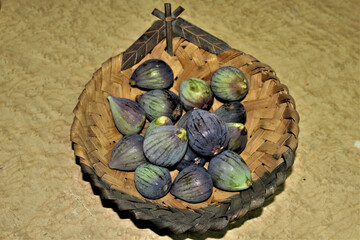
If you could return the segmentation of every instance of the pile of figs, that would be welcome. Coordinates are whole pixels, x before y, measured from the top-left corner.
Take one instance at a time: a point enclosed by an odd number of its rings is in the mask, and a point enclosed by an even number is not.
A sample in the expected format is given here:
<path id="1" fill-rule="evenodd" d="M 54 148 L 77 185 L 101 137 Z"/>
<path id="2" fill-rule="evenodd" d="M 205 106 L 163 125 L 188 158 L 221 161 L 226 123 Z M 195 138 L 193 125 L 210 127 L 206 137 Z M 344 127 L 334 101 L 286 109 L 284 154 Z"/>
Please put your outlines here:
<path id="1" fill-rule="evenodd" d="M 199 78 L 190 78 L 182 80 L 178 95 L 169 89 L 174 85 L 174 74 L 170 66 L 165 62 L 159 59 L 150 59 L 137 66 L 128 83 L 132 86 L 144 90 L 143 94 L 138 95 L 134 100 L 113 96 L 108 97 L 110 108 L 115 126 L 123 136 L 116 144 L 111 154 L 109 165 L 111 169 L 134 172 L 135 187 L 142 196 L 149 199 L 158 199 L 169 193 L 181 200 L 192 203 L 198 203 L 207 200 L 212 194 L 214 187 L 226 191 L 239 191 L 249 188 L 252 184 L 251 174 L 248 167 L 240 155 L 245 148 L 247 142 L 246 117 L 246 111 L 241 101 L 247 95 L 249 83 L 247 77 L 240 69 L 230 66 L 221 67 L 213 73 L 210 84 Z M 210 113 L 215 98 L 223 104 L 214 111 Z M 170 171 L 177 170 L 177 175 L 172 179 Z M 147 119 L 149 123 L 142 136 L 140 134 L 144 128 Z"/>

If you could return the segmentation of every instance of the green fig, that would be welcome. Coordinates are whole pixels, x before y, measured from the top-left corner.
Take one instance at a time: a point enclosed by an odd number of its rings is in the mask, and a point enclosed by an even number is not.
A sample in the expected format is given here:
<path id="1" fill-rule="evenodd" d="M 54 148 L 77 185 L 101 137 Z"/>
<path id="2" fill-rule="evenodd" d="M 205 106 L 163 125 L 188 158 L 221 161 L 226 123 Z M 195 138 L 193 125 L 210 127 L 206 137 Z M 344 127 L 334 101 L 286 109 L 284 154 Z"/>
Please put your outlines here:
<path id="1" fill-rule="evenodd" d="M 153 129 L 159 126 L 169 125 L 173 125 L 173 123 L 169 117 L 165 116 L 161 116 L 155 119 L 151 122 L 150 123 L 146 129 L 144 136 L 145 136 Z"/>
<path id="2" fill-rule="evenodd" d="M 179 97 L 173 92 L 168 90 L 163 90 L 155 89 L 157 90 L 152 90 L 136 96 L 136 100 L 144 110 L 149 121 L 152 121 L 157 118 L 161 116 L 168 116 L 174 123 L 178 121 L 182 114 L 183 108 L 180 101 Z"/>
<path id="3" fill-rule="evenodd" d="M 128 83 L 132 86 L 136 86 L 142 89 L 150 90 L 157 89 L 166 89 L 172 86 L 174 79 L 174 75 L 172 70 L 170 66 L 164 61 L 160 59 L 149 59 L 138 66 L 133 73 Z"/>
<path id="4" fill-rule="evenodd" d="M 209 84 L 202 79 L 194 78 L 189 78 L 182 81 L 180 85 L 179 94 L 180 100 L 183 105 L 185 110 L 188 111 L 195 108 L 205 110 L 209 110 L 213 104 L 214 98 Z"/>
<path id="5" fill-rule="evenodd" d="M 211 78 L 210 85 L 212 90 L 214 94 L 219 100 L 224 101 L 235 101 L 242 100 L 246 95 L 248 91 L 248 86 L 249 84 L 247 76 L 239 69 L 235 67 L 231 66 L 224 66 L 215 71 Z"/>
<path id="6" fill-rule="evenodd" d="M 214 186 L 220 189 L 227 191 L 238 191 L 243 190 L 249 188 L 252 184 L 252 180 L 250 171 L 248 167 L 240 155 L 230 150 L 225 150 L 211 159 L 208 167 L 208 171 L 213 181 Z"/>
<path id="7" fill-rule="evenodd" d="M 139 104 L 129 99 L 112 96 L 108 96 L 108 100 L 110 105 L 110 109 L 112 114 L 113 120 L 116 126 L 120 133 L 124 135 L 138 133 L 143 129 L 146 119 L 145 112 Z"/>

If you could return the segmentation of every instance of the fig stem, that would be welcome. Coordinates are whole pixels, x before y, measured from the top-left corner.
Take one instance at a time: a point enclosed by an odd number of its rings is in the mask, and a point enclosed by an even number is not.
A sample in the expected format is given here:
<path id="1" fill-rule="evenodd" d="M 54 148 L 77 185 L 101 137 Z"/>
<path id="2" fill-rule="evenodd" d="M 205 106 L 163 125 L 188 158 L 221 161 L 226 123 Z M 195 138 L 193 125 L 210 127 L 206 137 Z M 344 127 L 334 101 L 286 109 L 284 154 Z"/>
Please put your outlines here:
<path id="1" fill-rule="evenodd" d="M 176 136 L 182 140 L 185 141 L 187 140 L 186 130 L 184 128 L 180 128 L 176 133 Z"/>

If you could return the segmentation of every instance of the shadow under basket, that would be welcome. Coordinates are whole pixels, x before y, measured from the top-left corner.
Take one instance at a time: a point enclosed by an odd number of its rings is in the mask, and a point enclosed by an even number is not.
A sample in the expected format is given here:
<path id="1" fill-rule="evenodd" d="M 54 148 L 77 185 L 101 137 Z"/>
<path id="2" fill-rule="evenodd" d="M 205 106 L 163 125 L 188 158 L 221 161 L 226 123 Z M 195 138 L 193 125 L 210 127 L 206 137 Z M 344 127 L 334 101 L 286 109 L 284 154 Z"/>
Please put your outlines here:
<path id="1" fill-rule="evenodd" d="M 91 184 L 100 190 L 100 198 L 113 201 L 116 211 L 128 211 L 137 219 L 148 221 L 161 229 L 166 228 L 174 233 L 193 232 L 202 233 L 208 230 L 220 230 L 224 228 L 231 222 L 242 217 L 249 211 L 263 206 L 265 199 L 275 193 L 276 187 L 285 182 L 287 169 L 292 166 L 297 145 L 299 115 L 295 108 L 295 103 L 286 86 L 280 82 L 273 69 L 255 58 L 236 49 L 230 49 L 220 54 L 216 55 L 202 49 L 183 38 L 178 37 L 173 39 L 174 56 L 170 56 L 165 50 L 166 44 L 165 40 L 160 41 L 140 62 L 125 70 L 121 70 L 123 53 L 108 59 L 94 74 L 92 78 L 86 85 L 74 110 L 75 117 L 71 129 L 71 139 L 76 157 L 80 159 L 79 163 L 84 174 L 89 176 Z M 174 84 L 170 90 L 178 94 L 179 87 L 182 80 L 192 77 L 200 78 L 209 83 L 212 75 L 220 66 L 233 66 L 242 70 L 247 76 L 249 80 L 249 92 L 242 102 L 247 112 L 247 118 L 246 127 L 248 131 L 248 141 L 245 150 L 240 154 L 248 165 L 253 179 L 253 185 L 248 189 L 237 192 L 226 192 L 214 187 L 212 196 L 205 202 L 194 204 L 188 203 L 174 197 L 170 193 L 158 200 L 150 200 L 143 197 L 137 192 L 134 182 L 134 172 L 128 172 L 109 169 L 108 164 L 112 149 L 122 136 L 115 127 L 107 98 L 110 95 L 134 100 L 137 95 L 145 92 L 129 85 L 129 80 L 133 72 L 139 64 L 151 58 L 161 59 L 168 63 L 173 70 L 175 79 Z M 215 111 L 222 103 L 216 100 L 210 111 Z M 173 170 L 171 174 L 173 179 L 179 171 Z M 144 130 L 149 125 L 147 120 Z"/>

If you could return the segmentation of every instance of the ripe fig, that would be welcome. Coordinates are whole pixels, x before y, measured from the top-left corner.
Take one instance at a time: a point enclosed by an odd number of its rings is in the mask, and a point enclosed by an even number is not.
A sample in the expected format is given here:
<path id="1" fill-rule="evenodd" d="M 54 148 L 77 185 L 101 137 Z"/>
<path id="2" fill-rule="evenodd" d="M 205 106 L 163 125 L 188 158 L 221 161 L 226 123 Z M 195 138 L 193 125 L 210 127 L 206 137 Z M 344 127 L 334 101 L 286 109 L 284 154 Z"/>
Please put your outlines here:
<path id="1" fill-rule="evenodd" d="M 135 186 L 139 193 L 143 196 L 150 199 L 158 199 L 166 195 L 169 191 L 171 187 L 171 183 L 172 181 L 170 173 L 168 169 L 160 166 L 154 165 L 150 163 L 144 163 L 137 167 L 134 174 L 134 178 Z"/>
<path id="2" fill-rule="evenodd" d="M 237 101 L 233 101 L 231 102 L 225 103 L 218 108 L 214 113 L 223 120 L 227 123 L 231 123 L 232 122 L 241 123 L 245 124 L 247 116 L 245 107 L 244 106 L 241 102 Z"/>
<path id="3" fill-rule="evenodd" d="M 172 86 L 174 79 L 174 75 L 172 70 L 170 66 L 164 61 L 160 59 L 151 59 L 142 63 L 137 67 L 133 73 L 129 82 L 130 85 L 139 87 L 140 88 L 148 90 L 159 89 L 166 89 Z"/>
<path id="4" fill-rule="evenodd" d="M 175 165 L 181 160 L 185 153 L 188 145 L 187 135 L 185 129 L 174 126 L 169 125 L 165 125 L 152 129 L 145 137 L 143 147 L 145 155 L 150 162 L 157 165 L 165 167 L 170 167 Z"/>
<path id="5" fill-rule="evenodd" d="M 246 75 L 239 69 L 235 67 L 231 66 L 224 66 L 215 71 L 211 78 L 210 85 L 212 90 L 214 94 L 219 100 L 224 101 L 235 101 L 242 100 L 246 95 L 248 91 L 248 87 L 249 83 Z"/>
<path id="6" fill-rule="evenodd" d="M 195 165 L 204 166 L 206 161 L 206 160 L 204 157 L 200 156 L 194 152 L 191 148 L 192 147 L 188 147 L 185 153 L 185 154 L 178 164 L 176 165 L 176 169 L 178 169 L 180 171 L 187 167 L 191 165 Z"/>
<path id="7" fill-rule="evenodd" d="M 226 124 L 228 127 L 229 132 L 230 136 L 230 140 L 227 149 L 230 150 L 231 150 L 239 154 L 245 149 L 247 143 L 247 139 L 248 135 L 247 134 L 247 130 L 244 124 L 240 123 L 226 123 Z"/>
<path id="8" fill-rule="evenodd" d="M 189 78 L 183 80 L 180 85 L 179 94 L 180 100 L 183 105 L 184 109 L 187 111 L 194 108 L 209 110 L 213 104 L 214 98 L 209 84 L 201 79 L 195 78 Z"/>
<path id="9" fill-rule="evenodd" d="M 145 112 L 139 104 L 129 99 L 112 96 L 108 96 L 108 100 L 110 105 L 110 109 L 112 114 L 113 120 L 116 126 L 120 133 L 124 135 L 138 133 L 143 129 L 146 119 Z"/>
<path id="10" fill-rule="evenodd" d="M 109 165 L 110 168 L 119 170 L 128 171 L 133 171 L 141 164 L 146 162 L 145 156 L 143 152 L 143 143 L 144 139 L 141 135 L 137 134 L 132 134 L 124 136 L 122 139 L 121 138 L 115 146 L 111 154 Z"/>
<path id="11" fill-rule="evenodd" d="M 160 116 L 162 117 L 159 117 L 155 119 L 151 122 L 150 123 L 146 129 L 144 136 L 145 136 L 153 129 L 159 126 L 168 125 L 173 125 L 173 123 L 169 117 L 165 116 Z"/>
<path id="12" fill-rule="evenodd" d="M 170 118 L 175 124 L 181 116 L 183 108 L 180 101 L 179 97 L 173 92 L 168 90 L 152 90 L 143 94 L 136 96 L 136 100 L 145 111 L 147 117 L 150 122 L 157 118 L 161 116 L 166 116 Z"/>
<path id="13" fill-rule="evenodd" d="M 214 114 L 207 111 L 198 109 L 194 109 L 192 113 L 187 122 L 187 129 L 189 141 L 189 144 L 194 151 L 199 154 L 203 156 L 213 156 L 221 152 L 225 148 L 227 147 L 229 140 L 229 135 L 228 128 L 223 120 Z"/>
<path id="14" fill-rule="evenodd" d="M 179 120 L 177 124 L 178 127 L 186 129 L 187 121 L 191 114 L 194 109 L 190 109 L 192 110 L 187 111 Z"/>
<path id="15" fill-rule="evenodd" d="M 170 190 L 170 193 L 176 197 L 190 203 L 197 203 L 202 202 L 206 200 L 211 196 L 213 189 L 213 183 L 211 177 L 207 172 L 205 168 L 197 165 L 192 165 L 187 167 L 180 171 L 176 177 Z"/>
<path id="16" fill-rule="evenodd" d="M 250 172 L 248 167 L 240 155 L 230 150 L 226 150 L 211 159 L 208 167 L 208 171 L 212 178 L 214 186 L 220 189 L 227 191 L 236 191 L 243 190 L 249 188 L 252 184 L 252 180 Z"/>

